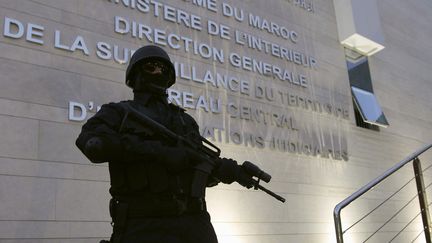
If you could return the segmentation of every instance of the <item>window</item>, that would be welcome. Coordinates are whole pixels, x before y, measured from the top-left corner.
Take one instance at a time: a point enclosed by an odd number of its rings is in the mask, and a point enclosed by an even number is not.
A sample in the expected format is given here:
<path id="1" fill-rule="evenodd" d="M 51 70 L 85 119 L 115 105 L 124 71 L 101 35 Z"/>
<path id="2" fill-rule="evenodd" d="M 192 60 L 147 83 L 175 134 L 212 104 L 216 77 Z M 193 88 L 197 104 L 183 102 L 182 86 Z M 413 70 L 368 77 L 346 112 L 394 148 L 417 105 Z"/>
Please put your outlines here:
<path id="1" fill-rule="evenodd" d="M 354 105 L 356 122 L 357 126 L 379 131 L 379 127 L 387 127 L 389 124 L 380 106 L 376 97 L 373 92 L 372 82 L 369 69 L 368 61 L 367 57 L 361 55 L 352 51 L 348 50 L 346 52 L 346 59 Z"/>
<path id="2" fill-rule="evenodd" d="M 354 101 L 355 101 L 356 107 L 360 113 L 362 117 L 363 121 L 372 124 L 386 127 L 389 125 L 385 116 L 380 107 L 376 98 L 373 93 L 355 87 L 351 87 L 352 92 Z"/>

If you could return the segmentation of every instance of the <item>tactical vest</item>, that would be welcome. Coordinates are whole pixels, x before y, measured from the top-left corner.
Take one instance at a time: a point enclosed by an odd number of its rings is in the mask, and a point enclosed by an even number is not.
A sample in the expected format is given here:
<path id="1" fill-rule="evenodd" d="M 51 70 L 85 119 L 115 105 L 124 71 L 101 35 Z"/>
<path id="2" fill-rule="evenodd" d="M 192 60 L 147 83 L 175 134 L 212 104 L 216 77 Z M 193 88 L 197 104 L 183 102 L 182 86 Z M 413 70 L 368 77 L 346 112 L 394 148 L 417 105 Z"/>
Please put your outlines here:
<path id="1" fill-rule="evenodd" d="M 132 161 L 134 156 L 126 153 L 122 162 L 109 163 L 109 168 L 111 180 L 111 186 L 110 193 L 117 198 L 152 198 L 178 196 L 179 195 L 185 196 L 189 195 L 192 182 L 193 172 L 192 168 L 173 174 L 168 171 L 163 164 L 158 162 L 157 155 L 142 159 L 142 161 Z M 154 108 L 152 109 L 146 108 L 133 101 L 127 101 L 135 108 L 147 116 L 163 125 L 172 131 L 180 135 L 190 137 L 199 136 L 198 127 L 193 118 L 186 114 L 183 109 L 170 104 L 167 108 L 161 111 Z M 139 134 L 140 138 L 147 141 L 156 141 L 160 140 L 160 136 L 156 135 L 151 136 L 144 134 Z M 124 113 L 128 112 L 123 109 Z"/>

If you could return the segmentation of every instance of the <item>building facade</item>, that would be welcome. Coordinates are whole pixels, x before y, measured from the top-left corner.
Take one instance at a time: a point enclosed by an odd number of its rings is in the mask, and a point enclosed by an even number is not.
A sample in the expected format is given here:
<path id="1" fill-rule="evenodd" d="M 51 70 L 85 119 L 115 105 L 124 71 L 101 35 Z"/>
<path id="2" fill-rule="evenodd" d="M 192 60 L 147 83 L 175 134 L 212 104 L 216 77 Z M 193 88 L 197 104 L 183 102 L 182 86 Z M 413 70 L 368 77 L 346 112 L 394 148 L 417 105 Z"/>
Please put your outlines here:
<path id="1" fill-rule="evenodd" d="M 177 82 L 169 91 L 170 102 L 184 108 L 199 122 L 201 134 L 222 149 L 222 156 L 255 163 L 272 175 L 272 181 L 265 186 L 286 198 L 286 203 L 281 203 L 260 191 L 248 190 L 236 184 L 218 186 L 207 191 L 209 211 L 220 241 L 233 243 L 335 242 L 333 208 L 341 200 L 432 139 L 432 82 L 430 76 L 432 64 L 432 28 L 432 3 L 427 0 L 391 0 L 368 1 L 367 12 L 352 0 L 275 0 L 269 1 L 247 0 L 13 0 L 0 0 L 0 18 L 2 29 L 0 40 L 0 242 L 95 242 L 109 237 L 111 229 L 108 212 L 109 180 L 107 164 L 92 165 L 73 144 L 83 124 L 103 103 L 131 99 L 132 93 L 124 82 L 127 63 L 133 51 L 144 45 L 153 44 L 163 47 L 171 56 L 176 68 Z M 412 172 L 403 170 L 397 177 L 368 195 L 343 215 L 346 223 L 353 222 L 398 186 L 396 182 L 409 180 Z M 359 241 L 385 220 L 378 215 L 348 234 L 353 243 Z M 395 234 L 410 218 L 402 217 L 395 220 L 374 239 L 378 242 Z M 363 52 L 361 48 L 364 39 L 345 39 L 343 28 L 350 28 L 360 36 L 378 44 L 379 48 Z M 416 221 L 401 234 L 400 242 L 412 241 L 421 231 L 421 224 Z M 397 208 L 401 199 L 392 199 L 390 208 Z M 409 198 L 412 190 L 403 194 L 401 198 Z M 425 184 L 431 180 L 425 173 Z"/>

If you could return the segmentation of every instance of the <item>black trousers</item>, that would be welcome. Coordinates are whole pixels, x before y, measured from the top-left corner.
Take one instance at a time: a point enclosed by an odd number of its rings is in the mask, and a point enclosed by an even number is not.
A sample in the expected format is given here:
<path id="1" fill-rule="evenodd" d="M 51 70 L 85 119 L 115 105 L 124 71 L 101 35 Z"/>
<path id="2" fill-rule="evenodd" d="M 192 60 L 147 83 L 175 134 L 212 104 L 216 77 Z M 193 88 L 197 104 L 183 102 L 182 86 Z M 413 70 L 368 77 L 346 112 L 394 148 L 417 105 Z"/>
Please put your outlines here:
<path id="1" fill-rule="evenodd" d="M 126 243 L 217 243 L 217 237 L 210 221 L 210 215 L 204 211 L 196 214 L 188 214 L 180 216 L 171 217 L 149 218 L 142 218 L 128 219 L 124 230 L 121 237 L 121 242 Z"/>

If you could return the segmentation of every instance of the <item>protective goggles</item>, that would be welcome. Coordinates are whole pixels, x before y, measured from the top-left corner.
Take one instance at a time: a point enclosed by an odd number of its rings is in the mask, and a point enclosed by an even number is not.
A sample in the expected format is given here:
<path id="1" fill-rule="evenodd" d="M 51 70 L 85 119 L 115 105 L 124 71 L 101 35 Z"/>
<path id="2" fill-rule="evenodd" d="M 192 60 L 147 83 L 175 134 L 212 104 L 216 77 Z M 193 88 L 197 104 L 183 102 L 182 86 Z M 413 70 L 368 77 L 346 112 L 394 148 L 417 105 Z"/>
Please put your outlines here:
<path id="1" fill-rule="evenodd" d="M 153 74 L 159 73 L 166 74 L 169 72 L 169 68 L 166 63 L 162 62 L 163 61 L 151 60 L 153 61 L 148 61 L 141 64 L 140 66 L 142 71 Z"/>

